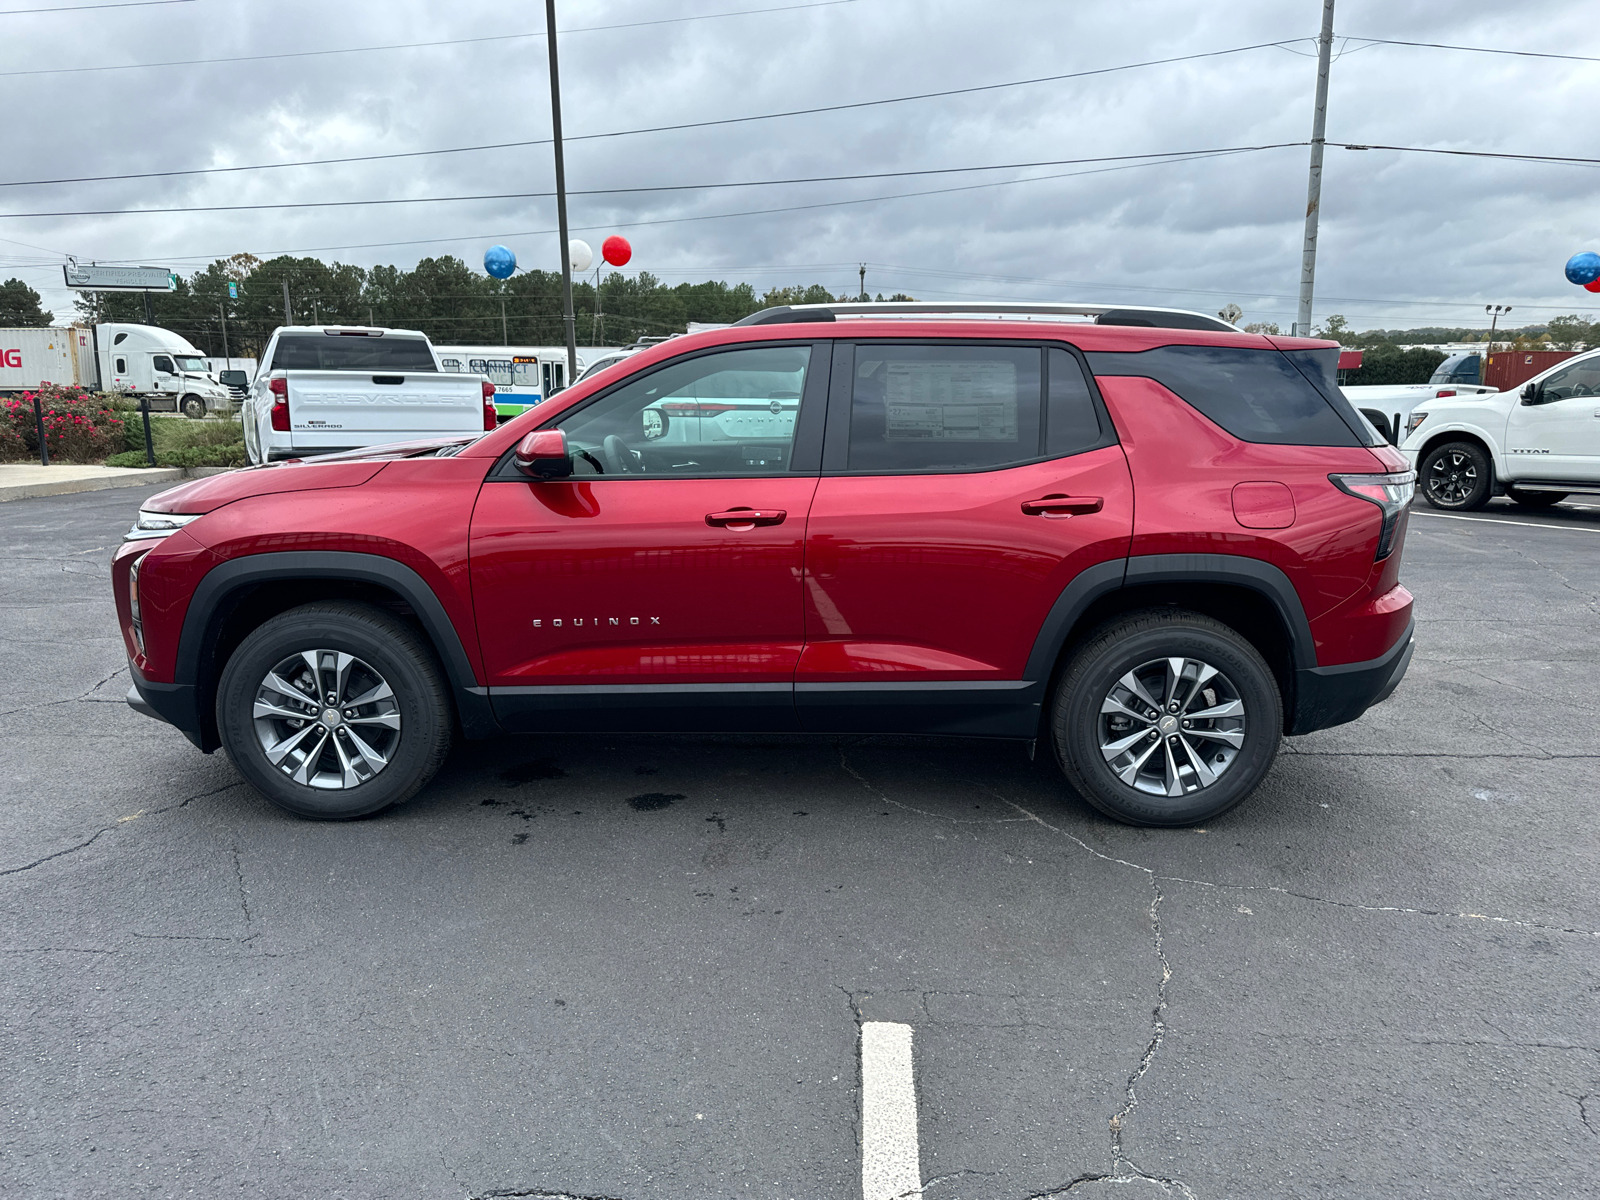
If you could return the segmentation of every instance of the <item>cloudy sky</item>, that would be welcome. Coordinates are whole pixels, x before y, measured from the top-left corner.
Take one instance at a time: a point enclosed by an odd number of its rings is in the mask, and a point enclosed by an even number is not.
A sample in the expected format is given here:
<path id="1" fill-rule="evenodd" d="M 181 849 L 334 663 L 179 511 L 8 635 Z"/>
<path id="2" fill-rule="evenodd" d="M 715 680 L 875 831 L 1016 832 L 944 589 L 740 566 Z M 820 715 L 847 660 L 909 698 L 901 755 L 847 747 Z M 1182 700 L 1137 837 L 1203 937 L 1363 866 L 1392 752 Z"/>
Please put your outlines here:
<path id="1" fill-rule="evenodd" d="M 712 278 L 854 290 L 862 261 L 869 291 L 939 299 L 1056 299 L 1244 309 L 1246 321 L 1293 321 L 1309 153 L 1302 145 L 1179 162 L 1020 167 L 1016 164 L 1304 142 L 1310 130 L 1321 0 L 1123 0 L 1115 4 L 1044 0 L 559 0 L 568 187 L 576 192 L 1002 166 L 990 172 L 571 196 L 574 232 L 596 245 L 611 231 L 631 238 L 638 268 L 674 282 Z M 6 115 L 0 183 L 388 154 L 548 138 L 550 119 L 545 39 L 538 0 L 197 0 L 38 14 L 111 0 L 0 0 L 0 108 Z M 73 311 L 60 277 L 62 256 L 192 269 L 229 253 L 307 253 L 368 266 L 452 253 L 476 265 L 491 242 L 505 241 L 525 266 L 558 267 L 554 201 L 539 197 L 276 210 L 146 213 L 137 210 L 550 192 L 554 178 L 548 144 L 397 159 L 151 179 L 0 187 L 0 276 L 23 277 L 61 317 Z M 1600 309 L 1600 298 L 1565 283 L 1560 268 L 1575 250 L 1600 248 L 1597 168 L 1330 148 L 1325 171 L 1315 317 L 1342 312 L 1358 327 L 1472 323 L 1487 302 L 1510 303 L 1528 320 Z M 1366 43 L 1377 38 L 1600 57 L 1593 6 L 1579 1 L 1339 0 L 1328 122 L 1329 141 L 1599 158 L 1593 63 Z M 999 84 L 1203 53 L 1189 61 L 898 103 L 662 132 L 629 131 Z M 304 53 L 425 42 L 456 44 L 311 55 Z M 68 71 L 232 57 L 232 62 Z"/>

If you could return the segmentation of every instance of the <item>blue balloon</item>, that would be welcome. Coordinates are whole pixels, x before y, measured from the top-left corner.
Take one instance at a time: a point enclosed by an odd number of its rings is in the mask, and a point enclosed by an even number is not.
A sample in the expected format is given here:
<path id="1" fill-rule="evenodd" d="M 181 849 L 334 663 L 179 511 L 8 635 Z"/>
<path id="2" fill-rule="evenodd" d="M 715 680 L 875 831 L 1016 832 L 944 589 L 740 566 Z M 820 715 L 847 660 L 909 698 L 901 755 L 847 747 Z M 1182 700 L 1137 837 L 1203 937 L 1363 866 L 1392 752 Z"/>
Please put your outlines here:
<path id="1" fill-rule="evenodd" d="M 1575 285 L 1583 286 L 1600 279 L 1600 254 L 1590 251 L 1574 254 L 1568 261 L 1565 268 L 1566 278 Z"/>
<path id="2" fill-rule="evenodd" d="M 484 257 L 484 268 L 488 275 L 497 279 L 505 279 L 510 277 L 516 269 L 516 256 L 510 249 L 502 245 L 494 245 L 487 250 Z M 1597 273 L 1600 273 L 1600 266 L 1597 266 Z M 1599 257 L 1596 264 L 1600 264 Z"/>

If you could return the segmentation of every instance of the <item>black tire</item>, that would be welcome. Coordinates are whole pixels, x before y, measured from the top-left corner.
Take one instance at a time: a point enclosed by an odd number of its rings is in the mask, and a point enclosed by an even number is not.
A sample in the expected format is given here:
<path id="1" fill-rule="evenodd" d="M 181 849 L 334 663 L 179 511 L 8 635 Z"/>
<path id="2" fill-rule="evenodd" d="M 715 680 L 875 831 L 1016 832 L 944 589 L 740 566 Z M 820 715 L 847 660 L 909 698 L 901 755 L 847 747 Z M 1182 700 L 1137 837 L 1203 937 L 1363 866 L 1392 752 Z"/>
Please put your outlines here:
<path id="1" fill-rule="evenodd" d="M 183 397 L 181 403 L 181 409 L 184 415 L 192 419 L 200 419 L 206 416 L 207 408 L 204 399 L 197 395 L 190 394 Z"/>
<path id="2" fill-rule="evenodd" d="M 1254 791 L 1274 762 L 1283 730 L 1282 700 L 1273 673 L 1258 651 L 1234 630 L 1208 616 L 1178 609 L 1155 609 L 1124 615 L 1097 629 L 1072 656 L 1057 686 L 1051 713 L 1051 734 L 1058 762 L 1071 785 L 1095 808 L 1118 821 L 1140 826 L 1182 826 L 1208 820 L 1234 807 Z M 1209 686 L 1198 687 L 1188 665 L 1170 695 L 1145 694 L 1162 706 L 1157 712 L 1163 722 L 1172 715 L 1165 706 L 1176 697 L 1181 706 L 1174 729 L 1157 734 L 1146 763 L 1159 751 L 1167 763 L 1168 737 L 1181 735 L 1166 772 L 1181 790 L 1178 796 L 1144 790 L 1158 784 L 1135 768 L 1135 783 L 1124 782 L 1102 751 L 1101 745 L 1151 729 L 1101 707 L 1126 692 L 1120 681 L 1158 661 L 1178 657 L 1210 665 L 1216 672 Z M 1225 706 L 1230 695 L 1243 705 L 1242 715 L 1181 725 L 1182 713 Z M 1209 784 L 1202 783 L 1194 762 L 1211 770 L 1210 750 L 1225 758 L 1231 744 L 1211 739 L 1218 733 L 1243 737 Z M 1207 748 L 1197 759 L 1186 757 L 1185 745 Z M 1141 739 L 1127 752 L 1130 756 L 1147 747 Z M 1111 724 L 1125 720 L 1128 730 L 1112 730 Z M 1195 700 L 1211 708 L 1192 709 Z"/>
<path id="3" fill-rule="evenodd" d="M 1448 511 L 1473 511 L 1483 508 L 1490 498 L 1493 488 L 1493 471 L 1490 459 L 1481 446 L 1473 442 L 1459 441 L 1440 444 L 1427 451 L 1419 465 L 1419 489 L 1428 503 L 1436 508 Z"/>
<path id="4" fill-rule="evenodd" d="M 1552 507 L 1566 499 L 1568 494 L 1563 493 L 1536 491 L 1526 491 L 1513 487 L 1507 487 L 1507 496 L 1520 506 L 1536 509 L 1542 509 Z"/>
<path id="5" fill-rule="evenodd" d="M 272 802 L 301 818 L 343 820 L 369 815 L 411 798 L 432 778 L 449 750 L 454 722 L 449 692 L 431 649 L 414 629 L 376 606 L 352 602 L 315 602 L 282 613 L 253 630 L 230 656 L 217 689 L 216 716 L 222 743 L 239 772 Z M 346 727 L 323 731 L 315 714 L 325 697 L 294 693 L 307 713 L 302 726 L 279 722 L 272 716 L 256 720 L 256 701 L 263 688 L 280 698 L 291 693 L 267 685 L 268 674 L 304 651 L 328 651 L 353 656 L 356 664 L 344 672 L 353 689 L 380 690 L 369 686 L 374 675 L 393 695 L 361 708 L 343 710 L 360 715 Z M 317 755 L 306 753 L 296 761 L 293 750 L 275 767 L 261 739 L 282 735 L 285 742 L 308 724 L 307 740 L 319 737 Z M 330 779 L 347 760 L 369 775 L 354 782 L 351 768 L 343 768 L 343 784 L 312 785 L 292 778 L 289 770 L 299 764 L 307 778 Z M 353 734 L 388 761 L 374 770 L 350 742 Z M 309 670 L 286 683 L 312 679 Z M 380 723 L 390 717 L 398 722 L 397 730 Z M 334 721 L 341 725 L 336 704 Z"/>

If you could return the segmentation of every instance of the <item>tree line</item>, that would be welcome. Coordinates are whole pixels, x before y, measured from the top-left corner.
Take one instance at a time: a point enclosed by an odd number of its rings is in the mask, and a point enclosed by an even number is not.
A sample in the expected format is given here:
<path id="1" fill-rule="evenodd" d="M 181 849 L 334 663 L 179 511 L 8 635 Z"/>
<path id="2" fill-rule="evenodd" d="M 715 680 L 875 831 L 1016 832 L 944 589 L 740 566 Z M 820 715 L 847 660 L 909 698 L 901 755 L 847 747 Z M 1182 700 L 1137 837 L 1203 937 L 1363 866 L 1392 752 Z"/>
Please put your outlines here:
<path id="1" fill-rule="evenodd" d="M 285 323 L 286 291 L 289 323 L 384 326 L 419 329 L 438 345 L 564 345 L 560 273 L 537 270 L 522 271 L 504 281 L 492 279 L 455 256 L 422 259 L 412 270 L 393 266 L 362 267 L 306 257 L 280 256 L 266 261 L 242 254 L 219 260 L 179 281 L 172 292 L 150 293 L 151 321 L 186 337 L 209 355 L 222 356 L 224 327 L 229 355 L 257 358 L 274 330 Z M 684 332 L 688 322 L 730 323 L 768 306 L 847 300 L 821 285 L 774 288 L 758 295 L 750 284 L 715 281 L 669 285 L 643 271 L 633 276 L 611 271 L 596 288 L 593 278 L 573 282 L 578 345 L 620 345 L 642 337 Z M 144 294 L 123 292 L 83 292 L 75 302 L 80 322 L 146 321 Z"/>

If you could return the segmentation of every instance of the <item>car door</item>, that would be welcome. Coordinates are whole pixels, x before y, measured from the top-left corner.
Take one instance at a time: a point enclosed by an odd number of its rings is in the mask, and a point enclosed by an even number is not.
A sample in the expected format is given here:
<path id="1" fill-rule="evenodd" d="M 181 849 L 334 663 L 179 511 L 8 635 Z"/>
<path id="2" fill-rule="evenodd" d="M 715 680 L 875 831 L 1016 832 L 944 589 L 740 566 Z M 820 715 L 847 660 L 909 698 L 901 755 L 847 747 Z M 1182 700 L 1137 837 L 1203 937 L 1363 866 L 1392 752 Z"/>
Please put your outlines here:
<path id="1" fill-rule="evenodd" d="M 985 340 L 967 343 L 863 342 L 836 348 L 823 470 L 808 527 L 805 576 L 806 644 L 797 673 L 796 701 L 803 728 L 814 730 L 892 730 L 1032 736 L 1045 685 L 1034 657 L 1036 640 L 1065 588 L 1077 578 L 1119 582 L 1132 535 L 1133 497 L 1128 464 L 1080 356 L 1066 346 Z"/>
<path id="2" fill-rule="evenodd" d="M 155 390 L 166 392 L 181 390 L 175 366 L 171 356 L 164 354 L 154 354 L 151 359 L 153 375 L 153 386 Z"/>
<path id="3" fill-rule="evenodd" d="M 805 635 L 801 598 L 805 525 L 818 477 L 829 362 L 826 348 L 806 342 L 718 348 L 675 358 L 619 381 L 551 423 L 566 432 L 576 468 L 568 479 L 532 482 L 506 461 L 491 472 L 477 503 L 471 529 L 470 569 L 481 644 L 495 710 L 508 729 L 794 729 L 793 677 Z M 702 417 L 701 408 L 769 414 L 775 395 L 805 396 L 788 428 Z"/>
<path id="4" fill-rule="evenodd" d="M 1542 380 L 1533 401 L 1525 398 L 1514 404 L 1508 417 L 1505 441 L 1508 472 L 1512 480 L 1547 480 L 1592 481 L 1600 478 L 1600 354 L 1561 365 Z"/>

